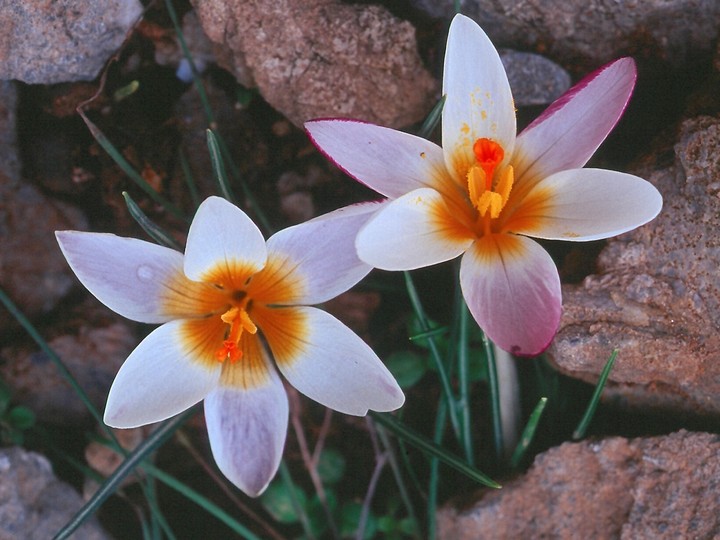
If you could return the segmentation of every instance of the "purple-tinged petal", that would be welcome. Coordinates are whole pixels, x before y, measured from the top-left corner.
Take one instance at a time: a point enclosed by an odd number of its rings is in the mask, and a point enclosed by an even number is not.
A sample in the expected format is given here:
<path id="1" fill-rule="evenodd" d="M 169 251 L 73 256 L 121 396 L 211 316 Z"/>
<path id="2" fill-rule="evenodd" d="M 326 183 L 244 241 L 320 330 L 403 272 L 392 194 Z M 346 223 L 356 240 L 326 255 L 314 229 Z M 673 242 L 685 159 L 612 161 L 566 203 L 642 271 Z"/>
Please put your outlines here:
<path id="1" fill-rule="evenodd" d="M 439 146 L 422 138 L 392 129 L 352 120 L 334 119 L 322 119 L 306 122 L 305 127 L 311 140 L 318 148 L 325 155 L 347 174 L 386 197 L 395 198 L 420 187 L 427 186 L 439 188 L 448 183 L 449 177 L 445 168 L 443 152 Z"/>
<path id="2" fill-rule="evenodd" d="M 278 298 L 272 302 L 285 305 L 296 304 L 315 304 L 327 301 L 348 290 L 369 273 L 372 267 L 364 263 L 358 258 L 355 246 L 355 239 L 360 228 L 378 211 L 384 207 L 387 203 L 364 203 L 343 208 L 298 225 L 284 229 L 271 237 L 268 241 L 268 269 L 275 269 L 278 282 L 297 282 L 299 286 L 288 288 L 281 285 L 277 290 L 292 292 L 294 297 Z"/>
<path id="3" fill-rule="evenodd" d="M 502 349 L 520 356 L 533 356 L 539 354 L 547 348 L 558 329 L 561 310 L 561 292 L 558 272 L 548 253 L 538 244 L 529 238 L 507 234 L 484 236 L 468 250 L 461 261 L 460 280 L 464 297 L 471 312 L 478 324 L 492 341 Z"/>
<path id="4" fill-rule="evenodd" d="M 164 307 L 164 301 L 175 293 L 168 288 L 176 276 L 182 275 L 183 257 L 181 253 L 155 244 L 136 239 L 119 237 L 111 234 L 91 233 L 76 231 L 57 231 L 56 236 L 61 249 L 70 266 L 82 284 L 101 302 L 114 311 L 129 319 L 146 323 L 160 323 L 168 321 L 170 317 Z"/>
<path id="5" fill-rule="evenodd" d="M 583 168 L 558 172 L 538 182 L 520 205 L 517 212 L 505 225 L 504 229 L 516 233 L 547 239 L 578 241 L 596 240 L 615 236 L 641 226 L 656 217 L 662 207 L 662 197 L 655 187 L 639 177 L 624 173 L 600 169 Z"/>
<path id="6" fill-rule="evenodd" d="M 583 167 L 615 125 L 624 111 L 632 93 L 636 78 L 635 62 L 630 58 L 621 58 L 597 70 L 583 79 L 547 108 L 540 116 L 518 135 L 513 161 L 516 181 L 531 186 L 540 179 L 558 171 Z"/>
<path id="7" fill-rule="evenodd" d="M 225 276 L 249 275 L 259 270 L 265 265 L 267 254 L 265 242 L 261 232 L 249 217 L 241 210 L 224 199 L 217 197 L 209 197 L 199 207 L 190 228 L 185 252 L 184 269 L 187 278 L 196 281 L 204 281 L 209 279 L 209 274 L 216 276 L 218 271 Z"/>
<path id="8" fill-rule="evenodd" d="M 478 138 L 491 138 L 503 147 L 505 159 L 502 163 L 507 163 L 512 155 L 516 133 L 516 116 L 510 87 L 504 67 L 495 48 L 483 30 L 472 20 L 462 15 L 456 15 L 450 26 L 444 65 L 443 92 L 446 96 L 442 117 L 442 143 L 447 167 L 457 181 L 464 184 L 467 171 L 476 160 L 472 146 Z"/>
<path id="9" fill-rule="evenodd" d="M 448 208 L 441 194 L 431 188 L 423 188 L 411 192 L 391 202 L 379 212 L 363 227 L 357 237 L 356 246 L 360 259 L 375 267 L 386 270 L 409 270 L 439 263 L 452 259 L 463 253 L 472 242 L 474 237 L 471 230 L 461 225 L 458 220 L 461 216 L 453 214 Z"/>
<path id="10" fill-rule="evenodd" d="M 104 418 L 106 425 L 119 428 L 130 428 L 161 421 L 180 413 L 206 397 L 218 385 L 222 364 L 211 365 L 197 361 L 185 347 L 181 332 L 182 321 L 172 321 L 161 326 L 148 335 L 130 355 L 121 367 L 109 392 Z"/>
<path id="11" fill-rule="evenodd" d="M 281 381 L 273 368 L 268 366 L 269 377 L 267 384 L 246 389 L 233 386 L 223 386 L 208 395 L 204 402 L 206 422 L 211 449 L 215 460 L 222 473 L 235 485 L 249 496 L 256 497 L 263 492 L 277 471 L 282 455 L 286 436 L 288 417 L 288 406 L 287 397 Z"/>
<path id="12" fill-rule="evenodd" d="M 366 414 L 368 410 L 389 411 L 399 408 L 404 402 L 404 395 L 391 374 L 369 346 L 347 327 L 328 313 L 312 307 L 296 307 L 276 310 L 279 324 L 265 335 L 279 369 L 292 385 L 307 396 L 323 405 L 342 413 L 361 416 Z M 303 320 L 303 332 L 293 333 L 292 329 L 299 328 L 298 320 Z"/>

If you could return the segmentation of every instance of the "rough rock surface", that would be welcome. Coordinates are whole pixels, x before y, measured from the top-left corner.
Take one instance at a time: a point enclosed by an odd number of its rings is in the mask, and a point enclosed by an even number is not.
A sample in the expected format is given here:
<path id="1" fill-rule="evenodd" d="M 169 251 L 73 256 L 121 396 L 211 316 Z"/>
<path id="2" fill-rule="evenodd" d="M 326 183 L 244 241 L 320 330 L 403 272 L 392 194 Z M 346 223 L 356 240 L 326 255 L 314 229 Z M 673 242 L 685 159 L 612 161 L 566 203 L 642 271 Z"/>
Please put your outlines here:
<path id="1" fill-rule="evenodd" d="M 75 514 L 84 505 L 80 495 L 70 486 L 60 481 L 54 476 L 51 465 L 43 456 L 16 447 L 0 449 L 0 540 L 16 540 L 21 539 L 36 540 L 52 538 Z M 99 540 L 108 538 L 95 519 L 91 518 L 72 535 L 73 540 Z"/>
<path id="2" fill-rule="evenodd" d="M 512 91 L 514 101 L 516 106 L 526 106 L 547 104 L 555 100 L 571 86 L 571 80 L 569 74 L 560 66 L 538 54 L 528 53 L 509 50 L 500 50 L 500 56 L 506 71 Z"/>
<path id="3" fill-rule="evenodd" d="M 613 0 L 572 0 L 561 2 L 549 2 L 542 0 L 462 0 L 461 12 L 477 20 L 498 45 L 533 48 L 562 63 L 584 64 L 580 72 L 600 65 L 622 55 L 661 58 L 676 66 L 690 59 L 698 51 L 710 51 L 720 29 L 720 4 L 715 0 L 625 0 L 621 2 Z M 412 0 L 412 4 L 433 16 L 449 18 L 454 14 L 454 0 Z"/>
<path id="4" fill-rule="evenodd" d="M 42 331 L 51 349 L 55 351 L 97 408 L 103 410 L 109 388 L 119 368 L 139 341 L 134 333 L 132 324 L 110 312 L 93 298 L 89 298 L 74 311 L 65 313 L 65 324 Z M 75 392 L 60 374 L 51 359 L 34 345 L 13 345 L 0 348 L 0 376 L 13 390 L 13 398 L 19 403 L 30 407 L 42 421 L 66 424 L 77 424 L 91 419 L 89 413 Z"/>
<path id="5" fill-rule="evenodd" d="M 0 87 L 0 171 L 0 286 L 23 311 L 27 316 L 34 317 L 48 313 L 69 290 L 75 281 L 55 242 L 53 231 L 60 229 L 76 229 L 85 227 L 85 220 L 76 209 L 64 204 L 50 201 L 38 189 L 20 180 L 19 163 L 15 141 L 15 108 L 16 98 L 14 88 L 11 83 L 3 83 Z M 0 336 L 13 325 L 14 320 L 5 309 L 0 309 Z"/>
<path id="6" fill-rule="evenodd" d="M 720 535 L 720 482 L 720 435 L 680 431 L 664 437 L 628 439 L 617 437 L 603 440 L 563 444 L 536 457 L 534 464 L 524 476 L 504 485 L 503 489 L 482 491 L 473 503 L 462 508 L 448 507 L 440 511 L 438 518 L 438 538 L 448 540 L 466 540 L 489 537 L 500 539 L 539 538 L 716 538 Z"/>
<path id="7" fill-rule="evenodd" d="M 32 84 L 47 84 L 78 80 L 89 80 L 95 78 L 109 57 L 120 47 L 128 31 L 141 15 L 143 5 L 137 0 L 110 0 L 102 2 L 69 0 L 60 0 L 49 2 L 42 0 L 0 0 L 0 28 L 4 29 L 0 37 L 0 79 L 16 79 Z"/>
<path id="8" fill-rule="evenodd" d="M 660 215 L 649 224 L 609 242 L 599 258 L 599 274 L 590 276 L 579 286 L 564 286 L 564 311 L 559 332 L 548 354 L 564 373 L 594 382 L 613 348 L 621 350 L 604 395 L 621 399 L 630 405 L 667 411 L 720 415 L 720 292 L 718 272 L 720 265 L 720 137 L 720 119 L 701 115 L 682 124 L 675 146 L 656 153 L 633 172 L 655 184 L 664 196 L 664 207 Z"/>
<path id="9" fill-rule="evenodd" d="M 216 55 L 243 85 L 257 87 L 265 100 L 298 126 L 310 118 L 334 116 L 351 117 L 392 127 L 406 126 L 423 119 L 432 107 L 438 84 L 423 67 L 416 49 L 415 30 L 411 24 L 396 19 L 384 9 L 376 6 L 348 5 L 331 0 L 206 0 L 193 2 L 204 29 L 211 40 L 223 48 Z"/>

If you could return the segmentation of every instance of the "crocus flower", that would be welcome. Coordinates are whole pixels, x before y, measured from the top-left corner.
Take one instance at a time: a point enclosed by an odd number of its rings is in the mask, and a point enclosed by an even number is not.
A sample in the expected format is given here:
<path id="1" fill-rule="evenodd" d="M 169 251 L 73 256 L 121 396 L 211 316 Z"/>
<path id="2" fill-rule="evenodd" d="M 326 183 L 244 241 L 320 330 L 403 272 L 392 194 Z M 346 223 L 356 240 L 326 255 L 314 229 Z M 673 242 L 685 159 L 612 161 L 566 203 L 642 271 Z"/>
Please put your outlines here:
<path id="1" fill-rule="evenodd" d="M 533 356 L 547 348 L 558 328 L 561 311 L 561 293 L 558 273 L 548 253 L 531 238 L 588 241 L 610 237 L 630 230 L 652 220 L 662 208 L 662 197 L 652 185 L 638 177 L 618 172 L 583 167 L 620 117 L 634 88 L 636 73 L 633 59 L 622 58 L 589 75 L 550 106 L 539 118 L 516 137 L 516 115 L 507 77 L 497 52 L 486 35 L 471 19 L 458 14 L 450 26 L 445 59 L 443 89 L 446 98 L 442 118 L 442 146 L 400 131 L 350 120 L 325 119 L 306 122 L 307 132 L 318 148 L 348 174 L 391 200 L 360 231 L 355 243 L 361 260 L 385 270 L 408 270 L 443 262 L 464 254 L 460 266 L 460 282 L 466 303 L 478 324 L 499 347 L 518 355 Z"/>
<path id="2" fill-rule="evenodd" d="M 211 450 L 221 471 L 244 492 L 255 497 L 263 491 L 279 467 L 287 429 L 288 403 L 284 388 L 272 362 L 296 389 L 322 404 L 349 415 L 365 415 L 369 409 L 386 412 L 400 407 L 405 399 L 395 380 L 375 354 L 356 334 L 328 313 L 307 305 L 324 302 L 350 288 L 367 274 L 370 267 L 358 260 L 353 244 L 354 236 L 377 205 L 361 205 L 340 210 L 276 233 L 266 243 L 260 231 L 240 209 L 222 199 L 213 196 L 201 204 L 190 227 L 185 254 L 149 242 L 107 234 L 67 231 L 56 232 L 63 253 L 82 284 L 106 306 L 129 319 L 146 323 L 163 323 L 143 340 L 122 365 L 109 392 L 104 419 L 110 427 L 131 428 L 166 419 L 203 400 Z"/>

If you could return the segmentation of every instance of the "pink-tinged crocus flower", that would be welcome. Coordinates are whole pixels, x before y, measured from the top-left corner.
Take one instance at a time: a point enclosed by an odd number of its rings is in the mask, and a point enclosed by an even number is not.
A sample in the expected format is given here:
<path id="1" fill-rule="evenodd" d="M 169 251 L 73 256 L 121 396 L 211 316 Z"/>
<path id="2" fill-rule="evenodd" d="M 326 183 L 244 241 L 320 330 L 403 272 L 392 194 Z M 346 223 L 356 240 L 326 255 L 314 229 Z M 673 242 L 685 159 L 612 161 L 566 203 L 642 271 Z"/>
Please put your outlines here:
<path id="1" fill-rule="evenodd" d="M 516 115 L 507 76 L 496 50 L 478 25 L 460 14 L 451 23 L 445 59 L 443 89 L 446 98 L 442 118 L 442 148 L 429 141 L 399 131 L 350 120 L 328 119 L 306 122 L 307 132 L 318 148 L 348 174 L 391 200 L 361 230 L 355 243 L 361 260 L 385 270 L 409 270 L 449 260 L 462 254 L 460 281 L 464 297 L 477 323 L 498 346 L 517 355 L 533 356 L 547 348 L 558 328 L 561 309 L 560 281 L 555 265 L 545 250 L 528 236 L 544 239 L 587 241 L 610 237 L 633 229 L 656 217 L 662 206 L 662 197 L 652 185 L 638 177 L 618 172 L 583 167 L 619 119 L 632 93 L 637 72 L 632 59 L 622 58 L 592 73 L 550 106 L 537 120 L 516 136 Z"/>
<path id="2" fill-rule="evenodd" d="M 287 429 L 288 403 L 284 388 L 272 362 L 296 389 L 329 408 L 352 415 L 365 415 L 369 409 L 388 412 L 401 406 L 405 398 L 395 380 L 375 354 L 357 335 L 328 313 L 307 305 L 324 302 L 349 289 L 371 270 L 357 258 L 353 243 L 358 230 L 376 208 L 374 204 L 349 207 L 276 233 L 266 243 L 257 227 L 240 209 L 222 199 L 213 196 L 201 204 L 192 223 L 184 254 L 149 242 L 107 234 L 67 231 L 56 232 L 63 253 L 82 284 L 106 306 L 129 319 L 146 323 L 163 323 L 143 340 L 122 365 L 109 392 L 104 419 L 109 426 L 127 429 L 166 419 L 203 400 L 211 450 L 221 471 L 246 494 L 257 497 L 265 488 L 279 467 Z"/>

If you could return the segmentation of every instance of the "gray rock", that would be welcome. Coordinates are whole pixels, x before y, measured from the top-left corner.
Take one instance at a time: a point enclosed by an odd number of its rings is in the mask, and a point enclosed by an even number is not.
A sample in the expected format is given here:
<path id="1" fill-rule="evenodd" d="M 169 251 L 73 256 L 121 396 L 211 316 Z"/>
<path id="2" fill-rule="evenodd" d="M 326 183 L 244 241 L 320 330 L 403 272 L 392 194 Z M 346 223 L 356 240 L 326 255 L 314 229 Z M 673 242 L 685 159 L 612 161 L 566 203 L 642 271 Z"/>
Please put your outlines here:
<path id="1" fill-rule="evenodd" d="M 538 54 L 506 50 L 500 50 L 500 56 L 508 76 L 516 106 L 527 106 L 547 104 L 552 102 L 570 88 L 571 82 L 570 75 L 560 66 Z"/>
<path id="2" fill-rule="evenodd" d="M 616 437 L 603 440 L 563 444 L 537 456 L 533 465 L 524 476 L 504 484 L 502 490 L 485 490 L 472 497 L 472 501 L 445 507 L 438 514 L 438 538 L 444 540 L 467 540 L 490 537 L 494 539 L 541 538 L 619 538 L 628 540 L 642 538 L 716 538 L 720 536 L 720 485 L 717 480 L 720 476 L 720 435 L 680 431 L 667 436 L 631 439 Z"/>
<path id="3" fill-rule="evenodd" d="M 75 514 L 84 505 L 80 495 L 70 486 L 58 480 L 54 475 L 50 463 L 41 455 L 17 447 L 0 449 L 0 540 L 45 540 L 53 537 Z M 109 538 L 95 519 L 91 518 L 72 535 L 73 540 L 101 540 Z"/>
<path id="4" fill-rule="evenodd" d="M 427 115 L 437 97 L 438 84 L 423 66 L 417 51 L 415 30 L 409 23 L 398 20 L 379 6 L 349 5 L 332 0 L 261 0 L 250 2 L 243 0 L 195 0 L 194 5 L 206 34 L 218 46 L 216 53 L 219 62 L 230 70 L 245 86 L 256 86 L 264 99 L 298 126 L 314 117 L 342 116 L 356 118 L 392 127 L 406 126 L 421 120 Z"/>
<path id="5" fill-rule="evenodd" d="M 675 66 L 680 66 L 699 51 L 711 51 L 720 27 L 720 2 L 714 0 L 571 0 L 560 2 L 550 2 L 543 0 L 462 0 L 461 12 L 475 19 L 498 45 L 531 48 L 565 65 L 575 64 L 583 72 L 623 55 L 660 58 Z M 454 13 L 454 0 L 410 0 L 413 5 L 435 17 L 451 18 Z"/>
<path id="6" fill-rule="evenodd" d="M 3 30 L 0 36 L 0 80 L 15 79 L 32 84 L 47 84 L 70 81 L 94 79 L 110 56 L 121 46 L 129 30 L 142 14 L 142 4 L 137 0 L 107 0 L 100 2 L 89 0 L 58 0 L 51 2 L 43 0 L 0 0 L 0 26 Z"/>

